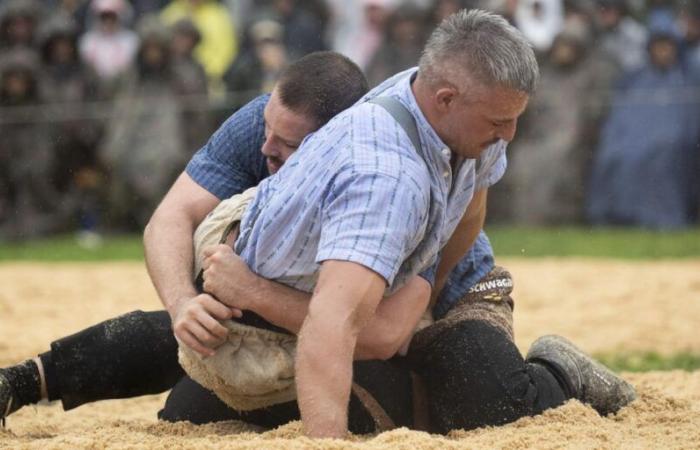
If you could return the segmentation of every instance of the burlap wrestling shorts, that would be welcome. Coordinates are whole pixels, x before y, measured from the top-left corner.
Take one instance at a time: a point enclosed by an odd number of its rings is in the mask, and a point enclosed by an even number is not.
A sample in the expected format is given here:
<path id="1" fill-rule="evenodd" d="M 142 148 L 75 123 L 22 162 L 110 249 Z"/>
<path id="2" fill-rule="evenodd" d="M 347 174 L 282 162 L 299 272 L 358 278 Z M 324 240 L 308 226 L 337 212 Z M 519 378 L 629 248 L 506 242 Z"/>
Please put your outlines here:
<path id="1" fill-rule="evenodd" d="M 294 381 L 294 361 L 296 350 L 296 336 L 247 325 L 231 320 L 221 322 L 229 331 L 226 341 L 219 347 L 213 356 L 203 357 L 183 343 L 179 343 L 179 362 L 190 377 L 201 385 L 211 390 L 226 404 L 239 411 L 247 411 L 294 400 L 296 396 Z M 245 211 L 255 195 L 255 187 L 241 193 L 221 202 L 205 219 L 196 230 L 194 236 L 194 277 L 199 276 L 203 263 L 203 248 L 225 242 L 240 221 Z"/>

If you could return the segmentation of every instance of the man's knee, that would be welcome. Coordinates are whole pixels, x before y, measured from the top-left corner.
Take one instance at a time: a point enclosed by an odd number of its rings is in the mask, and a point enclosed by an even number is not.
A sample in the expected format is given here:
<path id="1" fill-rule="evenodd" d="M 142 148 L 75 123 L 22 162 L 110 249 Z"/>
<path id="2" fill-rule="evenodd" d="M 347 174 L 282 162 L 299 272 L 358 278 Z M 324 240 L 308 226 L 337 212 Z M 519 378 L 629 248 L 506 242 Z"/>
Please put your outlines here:
<path id="1" fill-rule="evenodd" d="M 449 309 L 445 315 L 431 325 L 420 330 L 413 338 L 410 346 L 419 351 L 428 346 L 440 335 L 446 330 L 454 327 L 458 324 L 467 321 L 489 324 L 503 332 L 509 340 L 513 342 L 513 316 L 514 302 L 511 295 L 513 287 L 512 277 L 506 269 L 497 266 L 471 288 Z"/>
<path id="2" fill-rule="evenodd" d="M 188 377 L 183 377 L 173 388 L 169 395 L 163 408 L 158 413 L 158 419 L 170 422 L 186 421 L 198 424 L 202 424 L 227 420 L 233 420 L 240 419 L 240 415 L 228 407 L 212 393 L 195 382 Z"/>
<path id="3" fill-rule="evenodd" d="M 177 346 L 171 327 L 170 315 L 164 310 L 147 312 L 136 310 L 106 321 L 95 326 L 96 332 L 102 334 L 101 339 L 114 345 L 132 347 L 132 352 L 141 349 L 150 354 L 154 352 L 162 352 L 175 353 Z"/>
<path id="4" fill-rule="evenodd" d="M 536 393 L 524 361 L 511 339 L 503 330 L 485 321 L 469 320 L 448 326 L 424 351 L 421 357 L 420 370 L 426 384 L 429 401 L 432 430 L 441 433 L 460 428 L 469 429 L 487 425 L 498 425 L 512 421 L 530 413 Z"/>
<path id="5" fill-rule="evenodd" d="M 82 351 L 95 350 L 101 354 L 106 351 L 118 351 L 120 347 L 128 347 L 148 345 L 155 345 L 160 348 L 167 346 L 176 349 L 176 343 L 170 327 L 170 318 L 166 311 L 145 312 L 137 310 L 99 323 L 72 335 L 67 336 L 51 343 L 52 351 L 56 352 L 76 350 Z"/>
<path id="6" fill-rule="evenodd" d="M 203 424 L 224 421 L 237 420 L 245 422 L 250 426 L 262 429 L 271 429 L 301 418 L 295 402 L 283 403 L 252 411 L 238 412 L 228 406 L 213 393 L 185 375 L 175 386 L 167 399 L 164 407 L 158 414 L 158 419 L 170 422 L 186 421 L 196 424 Z"/>
<path id="7" fill-rule="evenodd" d="M 166 310 L 152 311 L 145 312 L 141 310 L 136 310 L 110 320 L 104 323 L 117 323 L 120 325 L 116 327 L 122 329 L 128 326 L 133 330 L 142 332 L 161 333 L 165 331 L 172 335 L 171 326 L 171 320 L 169 315 Z"/>
<path id="8" fill-rule="evenodd" d="M 139 310 L 126 315 L 132 315 L 131 322 L 144 336 L 148 336 L 147 342 L 155 346 L 157 350 L 170 353 L 176 350 L 176 340 L 173 333 L 171 319 L 167 311 L 164 310 L 144 312 Z"/>
<path id="9" fill-rule="evenodd" d="M 170 388 L 183 374 L 177 360 L 177 343 L 170 329 L 168 313 L 164 311 L 148 312 L 134 311 L 124 315 L 102 322 L 70 336 L 54 341 L 51 345 L 51 359 L 57 379 L 57 384 L 65 408 L 70 409 L 85 403 L 104 399 L 129 397 L 162 392 Z"/>

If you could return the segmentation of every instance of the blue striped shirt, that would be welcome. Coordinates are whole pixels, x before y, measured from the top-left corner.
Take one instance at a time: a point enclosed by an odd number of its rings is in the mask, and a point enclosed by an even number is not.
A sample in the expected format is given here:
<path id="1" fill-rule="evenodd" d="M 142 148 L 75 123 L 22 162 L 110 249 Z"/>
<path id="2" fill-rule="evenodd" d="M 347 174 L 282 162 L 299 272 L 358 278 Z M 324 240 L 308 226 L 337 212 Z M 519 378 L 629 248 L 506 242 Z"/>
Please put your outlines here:
<path id="1" fill-rule="evenodd" d="M 256 185 L 269 175 L 264 155 L 260 152 L 265 139 L 264 134 L 265 126 L 263 112 L 271 95 L 267 94 L 256 98 L 231 115 L 212 136 L 209 140 L 191 159 L 186 168 L 186 173 L 198 184 L 221 200 L 226 199 Z"/>
<path id="2" fill-rule="evenodd" d="M 260 275 L 308 292 L 314 288 L 321 262 L 332 259 L 359 263 L 384 277 L 391 293 L 404 284 L 409 278 L 434 266 L 439 252 L 453 232 L 475 192 L 492 184 L 501 177 L 505 167 L 505 142 L 500 142 L 485 150 L 477 174 L 475 160 L 465 159 L 456 165 L 454 172 L 450 164 L 451 152 L 430 126 L 418 107 L 410 87 L 413 68 L 394 77 L 373 90 L 358 104 L 339 115 L 318 131 L 307 137 L 278 173 L 260 183 L 257 195 L 243 218 L 236 250 L 252 270 Z M 378 95 L 393 96 L 403 103 L 416 119 L 422 146 L 415 150 L 404 131 L 384 109 L 365 100 Z"/>

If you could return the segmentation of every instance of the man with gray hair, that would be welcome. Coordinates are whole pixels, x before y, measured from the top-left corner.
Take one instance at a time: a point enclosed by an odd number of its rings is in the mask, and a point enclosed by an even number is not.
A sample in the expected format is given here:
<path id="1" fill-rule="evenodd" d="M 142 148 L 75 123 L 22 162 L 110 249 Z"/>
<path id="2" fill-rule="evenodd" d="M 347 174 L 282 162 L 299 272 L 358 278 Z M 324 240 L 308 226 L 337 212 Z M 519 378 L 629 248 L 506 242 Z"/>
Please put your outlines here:
<path id="1" fill-rule="evenodd" d="M 352 360 L 358 334 L 368 322 L 382 298 L 416 277 L 439 292 L 452 268 L 467 251 L 484 223 L 486 189 L 501 177 L 505 168 L 505 150 L 539 77 L 535 56 L 523 36 L 499 16 L 476 10 L 459 12 L 445 20 L 430 37 L 418 67 L 394 76 L 308 138 L 275 176 L 263 181 L 241 222 L 235 251 L 254 274 L 312 294 L 309 309 L 299 333 L 296 362 L 296 391 L 305 432 L 312 437 L 343 437 L 347 430 L 347 409 L 352 377 Z M 470 296 L 455 300 L 456 305 L 442 320 L 416 334 L 408 358 L 427 381 L 433 431 L 503 423 L 556 406 L 572 396 L 590 403 L 603 415 L 616 410 L 634 398 L 634 389 L 561 338 L 549 336 L 535 342 L 525 362 L 512 342 L 510 285 L 494 282 L 503 295 L 492 295 L 494 307 L 470 303 Z M 220 266 L 236 256 L 224 244 L 209 252 L 204 265 L 204 289 L 223 302 L 230 303 L 230 273 Z M 406 112 L 415 124 L 415 134 L 398 122 L 391 108 Z M 475 226 L 457 228 L 466 219 Z M 286 328 L 283 317 L 275 324 Z M 450 250 L 438 257 L 443 246 Z"/>
<path id="2" fill-rule="evenodd" d="M 496 268 L 474 285 L 466 252 L 484 224 L 486 189 L 501 177 L 505 168 L 505 148 L 537 79 L 537 67 L 526 41 L 502 19 L 480 11 L 459 13 L 443 23 L 431 40 L 420 70 L 412 69 L 393 77 L 309 138 L 295 154 L 278 132 L 299 127 L 297 119 L 309 111 L 288 108 L 290 97 L 280 103 L 281 89 L 274 92 L 265 111 L 266 151 L 283 144 L 285 165 L 281 169 L 268 160 L 278 174 L 262 183 L 241 224 L 235 255 L 226 244 L 205 249 L 204 289 L 218 309 L 223 305 L 257 313 L 271 324 L 301 336 L 298 352 L 297 391 L 305 429 L 311 436 L 342 436 L 346 428 L 352 357 L 363 352 L 356 336 L 367 331 L 366 322 L 381 315 L 373 309 L 392 305 L 392 299 L 383 294 L 402 288 L 421 300 L 414 304 L 396 299 L 393 304 L 412 313 L 388 316 L 381 331 L 396 325 L 412 330 L 428 301 L 430 290 L 440 295 L 431 312 L 437 322 L 416 334 L 408 352 L 408 365 L 426 378 L 433 432 L 500 424 L 556 406 L 572 396 L 591 403 L 602 414 L 619 409 L 631 399 L 631 388 L 558 337 L 539 339 L 525 362 L 512 342 L 512 282 L 506 270 Z M 300 417 L 294 401 L 239 415 L 190 381 L 175 388 L 160 417 L 166 420 L 185 420 L 189 411 L 207 412 L 207 421 L 237 418 L 271 427 Z M 411 390 L 406 366 L 390 359 L 373 373 L 360 367 L 353 376 L 372 385 L 380 405 L 389 397 L 396 400 L 385 413 L 408 412 L 411 401 L 421 410 Z M 499 63 L 471 74 L 471 60 Z M 259 310 L 241 301 L 252 294 L 266 307 Z M 199 337 L 210 320 L 184 330 Z M 403 111 L 413 126 L 389 112 L 391 104 Z M 296 87 L 309 85 L 290 83 L 284 91 L 291 96 Z M 392 349 L 372 358 L 389 358 L 397 351 Z M 388 414 L 372 414 L 378 426 Z M 486 42 L 489 46 L 482 55 L 474 51 Z M 175 332 L 184 322 L 175 314 Z M 167 248 L 173 248 L 173 239 L 166 237 Z M 362 430 L 356 417 L 349 423 Z M 411 425 L 401 418 L 394 424 Z M 199 305 L 191 299 L 184 306 Z"/>

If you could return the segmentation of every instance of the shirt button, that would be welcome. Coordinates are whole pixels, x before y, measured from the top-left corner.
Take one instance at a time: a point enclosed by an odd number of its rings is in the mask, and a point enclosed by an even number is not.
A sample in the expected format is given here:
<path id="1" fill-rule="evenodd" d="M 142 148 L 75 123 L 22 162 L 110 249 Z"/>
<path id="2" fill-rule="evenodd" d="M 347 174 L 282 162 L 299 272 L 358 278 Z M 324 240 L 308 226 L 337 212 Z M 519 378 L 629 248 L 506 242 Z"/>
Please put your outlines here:
<path id="1" fill-rule="evenodd" d="M 450 157 L 451 155 L 451 150 L 450 152 L 449 148 L 443 148 L 442 150 L 442 154 L 446 157 Z"/>
<path id="2" fill-rule="evenodd" d="M 443 173 L 443 177 L 446 178 L 448 178 L 450 175 L 449 171 L 444 171 Z"/>

